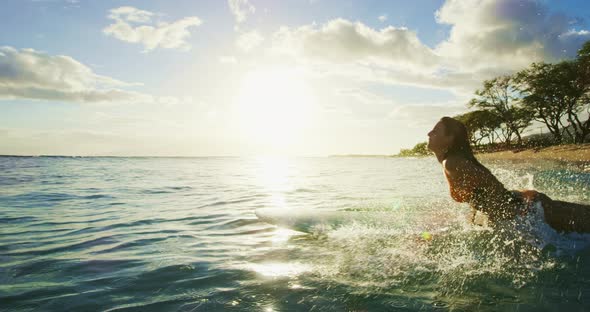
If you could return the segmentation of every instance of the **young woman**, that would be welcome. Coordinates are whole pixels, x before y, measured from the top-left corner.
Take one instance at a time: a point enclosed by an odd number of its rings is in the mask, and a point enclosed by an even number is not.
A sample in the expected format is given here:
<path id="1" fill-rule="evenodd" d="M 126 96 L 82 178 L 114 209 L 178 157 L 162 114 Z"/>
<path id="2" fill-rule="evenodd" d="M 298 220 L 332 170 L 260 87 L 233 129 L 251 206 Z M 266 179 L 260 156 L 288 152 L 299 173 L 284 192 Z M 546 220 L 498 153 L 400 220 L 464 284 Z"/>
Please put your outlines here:
<path id="1" fill-rule="evenodd" d="M 546 195 L 533 190 L 515 191 L 508 191 L 494 175 L 475 158 L 469 144 L 467 129 L 464 124 L 450 117 L 443 117 L 428 134 L 429 138 L 428 147 L 434 153 L 444 169 L 444 173 L 449 184 L 451 197 L 456 201 L 469 203 L 473 211 L 472 222 L 475 221 L 476 212 L 480 212 L 486 215 L 492 226 L 499 221 L 510 220 L 520 216 L 541 212 L 535 208 L 535 203 L 541 203 L 544 221 L 558 232 L 590 232 L 590 206 L 574 203 L 553 200 Z"/>

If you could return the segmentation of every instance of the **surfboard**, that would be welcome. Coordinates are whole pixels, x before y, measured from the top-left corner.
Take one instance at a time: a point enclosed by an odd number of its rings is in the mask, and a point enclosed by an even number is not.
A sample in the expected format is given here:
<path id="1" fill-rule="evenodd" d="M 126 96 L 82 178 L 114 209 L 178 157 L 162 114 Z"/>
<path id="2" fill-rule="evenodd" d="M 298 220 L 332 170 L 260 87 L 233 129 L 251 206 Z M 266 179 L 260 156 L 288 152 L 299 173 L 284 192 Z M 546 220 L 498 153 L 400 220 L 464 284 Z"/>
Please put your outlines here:
<path id="1" fill-rule="evenodd" d="M 334 229 L 344 225 L 355 223 L 374 224 L 384 221 L 383 213 L 373 213 L 369 214 L 358 211 L 344 211 L 340 210 L 334 211 L 326 211 L 306 209 L 301 209 L 283 210 L 268 208 L 258 209 L 254 212 L 260 221 L 297 231 L 308 233 L 312 233 L 319 230 Z"/>

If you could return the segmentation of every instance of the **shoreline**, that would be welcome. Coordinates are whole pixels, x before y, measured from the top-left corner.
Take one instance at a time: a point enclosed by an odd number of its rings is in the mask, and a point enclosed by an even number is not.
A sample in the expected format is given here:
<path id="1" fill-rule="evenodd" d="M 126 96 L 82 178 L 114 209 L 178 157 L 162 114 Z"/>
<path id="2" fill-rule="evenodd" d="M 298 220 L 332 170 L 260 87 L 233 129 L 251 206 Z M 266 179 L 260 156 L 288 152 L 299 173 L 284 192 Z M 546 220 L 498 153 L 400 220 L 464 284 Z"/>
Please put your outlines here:
<path id="1" fill-rule="evenodd" d="M 473 152 L 478 159 L 487 160 L 518 160 L 537 159 L 552 160 L 568 162 L 577 162 L 590 163 L 590 143 L 572 144 L 557 145 L 545 147 L 527 148 L 518 148 L 489 152 Z M 29 158 L 45 157 L 52 158 L 239 158 L 239 156 L 118 156 L 106 155 L 98 156 L 94 155 L 90 156 L 70 155 L 17 155 L 1 154 L 0 158 L 16 157 Z M 336 154 L 324 156 L 330 158 L 346 158 L 350 157 L 357 158 L 404 158 L 409 157 L 413 158 L 430 157 L 434 156 L 430 153 L 427 155 L 413 155 L 401 156 L 396 154 L 392 155 L 366 154 Z"/>
<path id="2" fill-rule="evenodd" d="M 570 162 L 581 162 L 590 163 L 590 143 L 583 144 L 570 144 L 560 145 L 538 148 L 533 148 L 517 149 L 493 152 L 476 153 L 475 155 L 480 159 L 491 160 L 516 160 L 537 159 L 554 160 Z"/>

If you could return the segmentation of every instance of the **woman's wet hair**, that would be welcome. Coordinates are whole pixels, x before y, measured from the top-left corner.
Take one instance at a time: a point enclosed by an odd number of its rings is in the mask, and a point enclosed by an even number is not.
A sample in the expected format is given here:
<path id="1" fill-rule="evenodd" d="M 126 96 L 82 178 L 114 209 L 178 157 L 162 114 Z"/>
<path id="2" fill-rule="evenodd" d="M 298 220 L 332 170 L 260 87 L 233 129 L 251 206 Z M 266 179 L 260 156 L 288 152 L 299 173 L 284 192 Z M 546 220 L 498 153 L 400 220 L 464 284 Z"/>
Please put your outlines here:
<path id="1" fill-rule="evenodd" d="M 455 155 L 460 156 L 471 161 L 477 165 L 485 168 L 475 157 L 471 148 L 470 144 L 468 131 L 466 126 L 461 122 L 453 118 L 445 116 L 440 119 L 440 121 L 444 126 L 445 134 L 453 137 L 451 144 L 448 149 L 443 159 L 445 159 L 451 155 Z"/>

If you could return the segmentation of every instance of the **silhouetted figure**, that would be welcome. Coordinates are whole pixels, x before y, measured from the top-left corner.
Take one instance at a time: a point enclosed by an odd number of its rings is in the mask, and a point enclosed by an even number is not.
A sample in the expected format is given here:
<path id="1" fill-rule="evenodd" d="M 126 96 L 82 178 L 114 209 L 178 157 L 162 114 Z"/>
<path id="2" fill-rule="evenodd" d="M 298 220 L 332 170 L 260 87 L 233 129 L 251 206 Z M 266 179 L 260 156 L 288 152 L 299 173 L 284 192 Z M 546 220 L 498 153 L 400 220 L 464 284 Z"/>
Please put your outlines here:
<path id="1" fill-rule="evenodd" d="M 494 175 L 475 158 L 470 146 L 466 126 L 459 121 L 449 117 L 443 117 L 428 134 L 429 138 L 428 147 L 435 155 L 444 168 L 444 173 L 449 184 L 451 197 L 458 202 L 467 202 L 471 206 L 473 214 L 471 222 L 475 222 L 475 216 L 478 211 L 485 214 L 492 226 L 498 221 L 514 219 L 518 215 L 523 216 L 533 213 L 541 213 L 535 209 L 535 203 L 541 203 L 545 222 L 558 232 L 590 232 L 590 206 L 581 204 L 553 200 L 544 194 L 533 190 L 509 191 L 503 185 Z"/>

